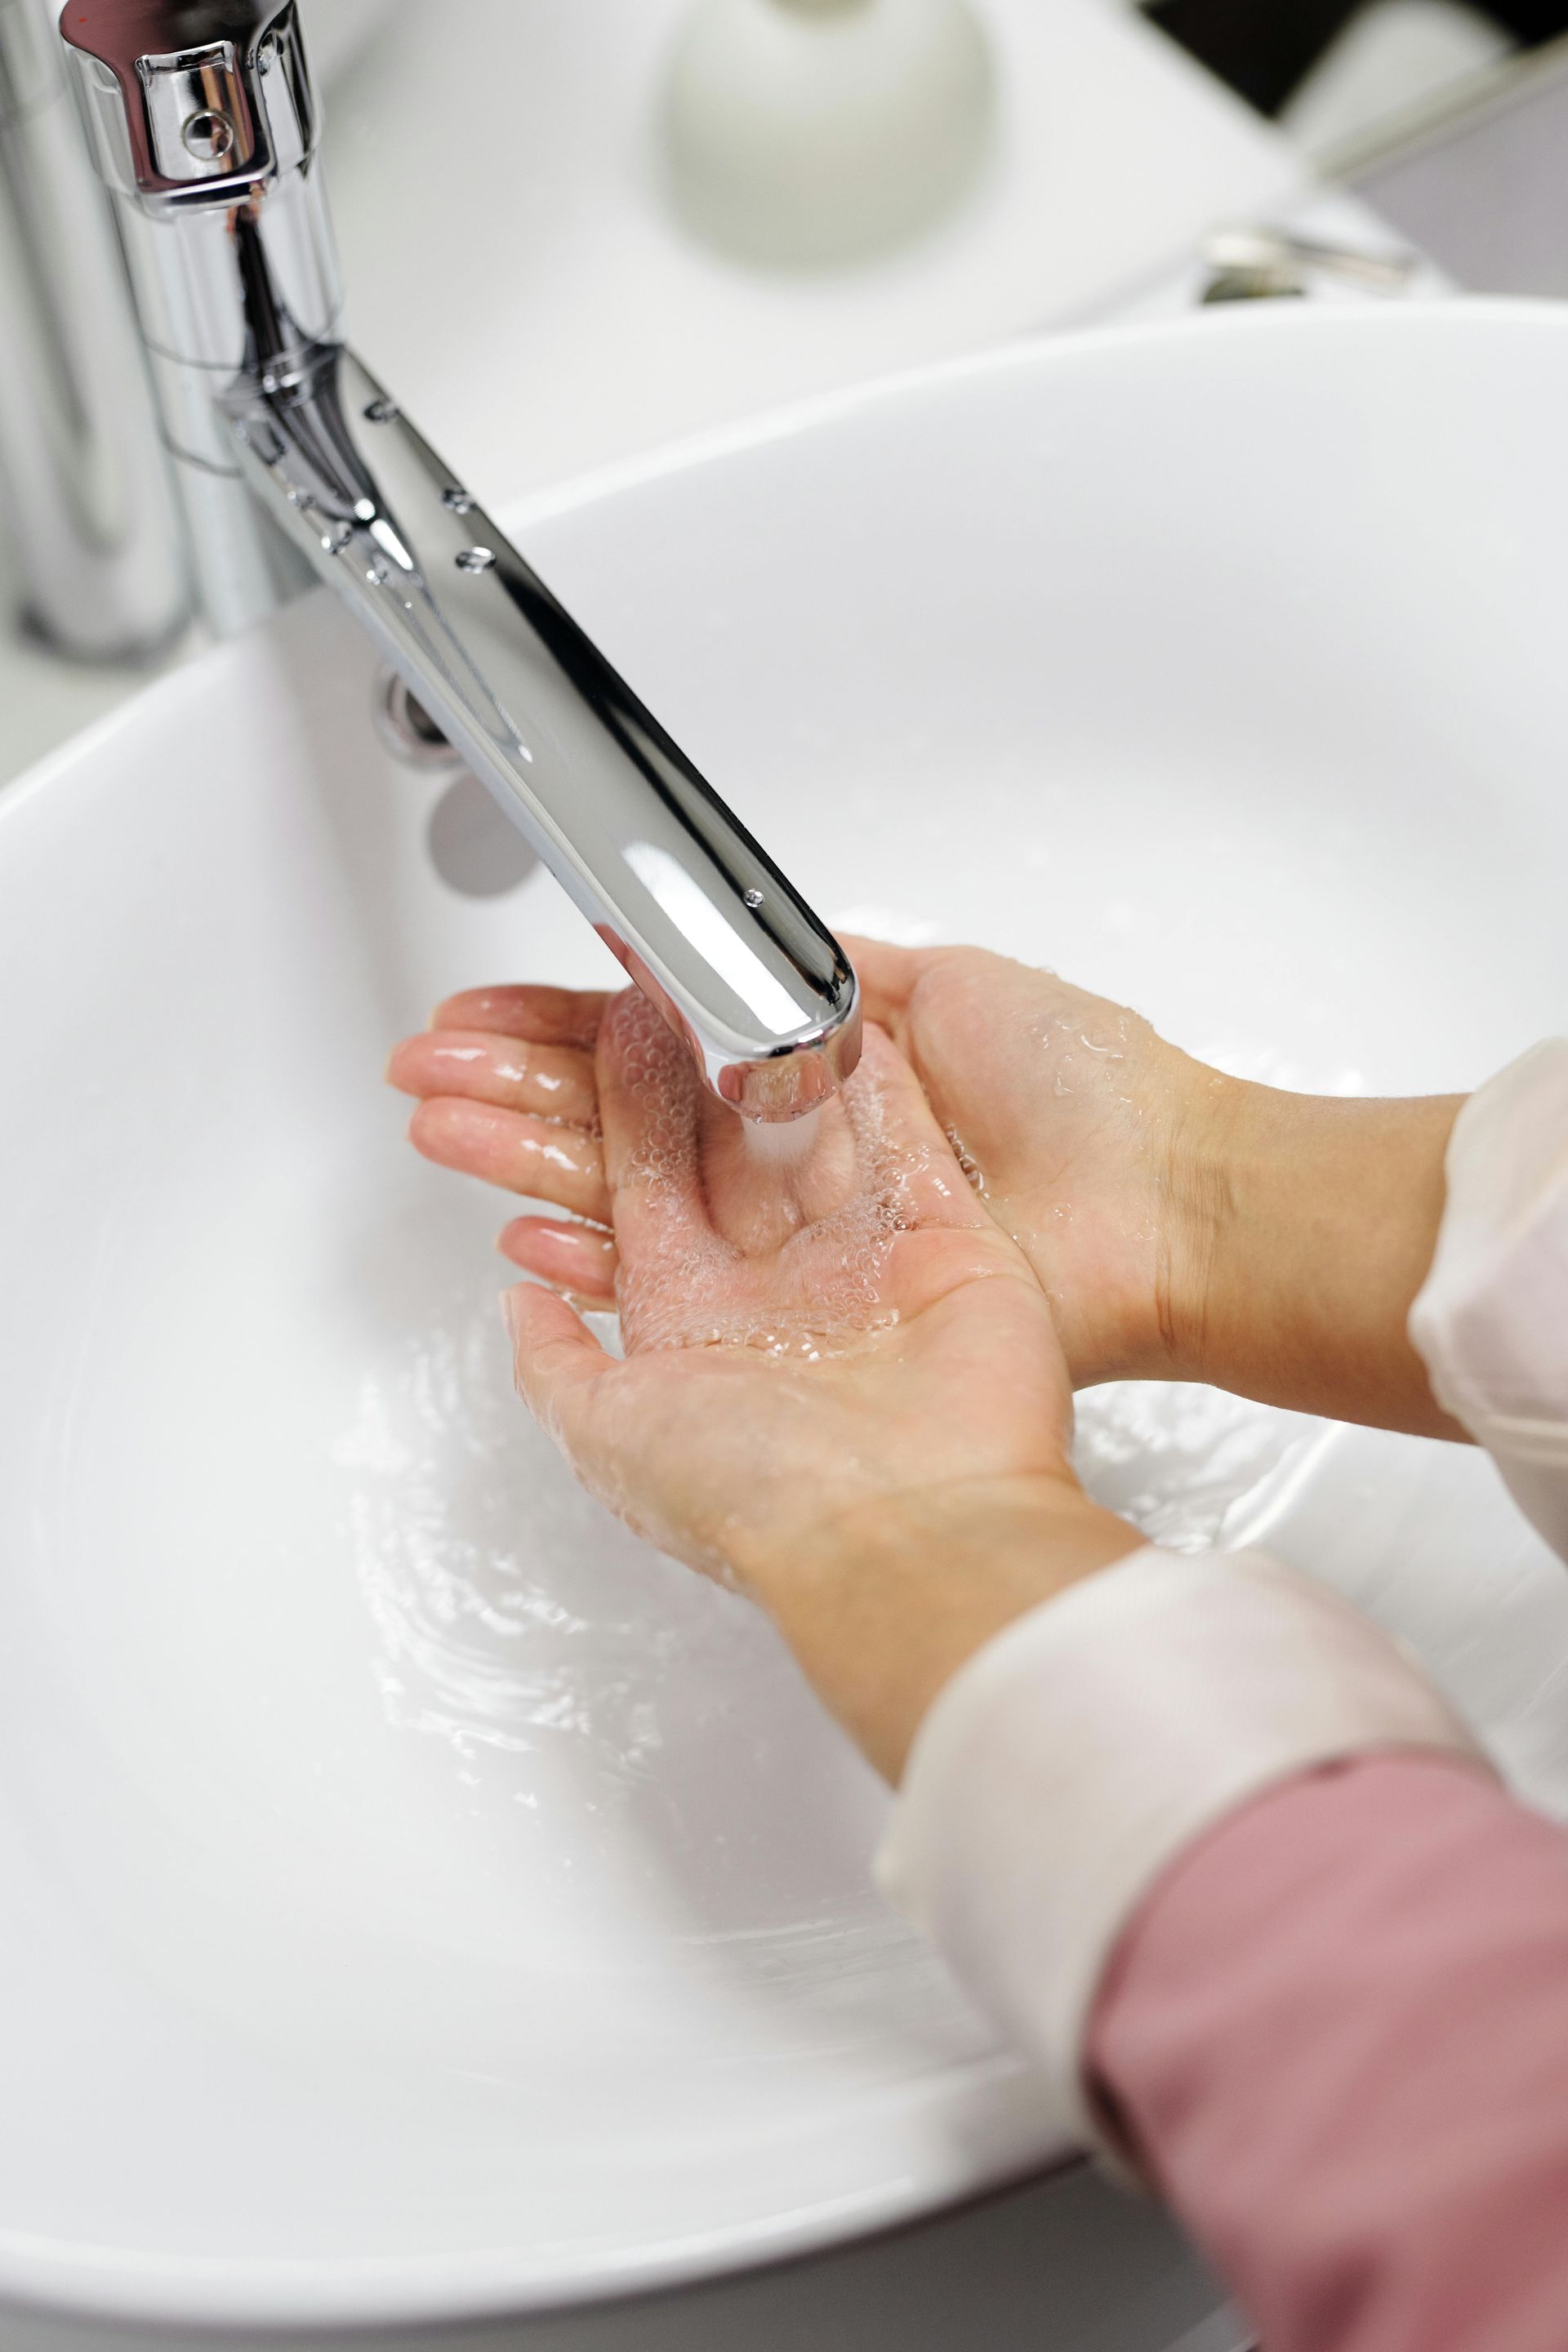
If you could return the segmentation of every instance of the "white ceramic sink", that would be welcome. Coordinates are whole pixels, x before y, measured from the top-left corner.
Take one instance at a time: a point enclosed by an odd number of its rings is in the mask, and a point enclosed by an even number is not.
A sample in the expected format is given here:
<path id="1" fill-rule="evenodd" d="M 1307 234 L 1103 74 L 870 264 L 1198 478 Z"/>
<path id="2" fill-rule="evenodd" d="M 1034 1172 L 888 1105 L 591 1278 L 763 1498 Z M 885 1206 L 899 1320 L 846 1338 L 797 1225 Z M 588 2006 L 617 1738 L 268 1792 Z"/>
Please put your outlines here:
<path id="1" fill-rule="evenodd" d="M 509 1394 L 492 1199 L 417 1162 L 379 1076 L 385 1048 L 446 991 L 494 977 L 603 978 L 605 957 L 544 875 L 483 899 L 437 879 L 426 840 L 437 788 L 390 761 L 369 729 L 373 659 L 322 597 L 163 682 L 0 801 L 0 2295 L 192 2319 L 382 2318 L 537 2305 L 738 2264 L 925 2210 L 1046 2158 L 1026 2077 L 869 1888 L 884 1800 L 746 1606 L 650 1555 L 578 1496 Z M 1564 1018 L 1568 721 L 1568 312 L 1484 306 L 1220 319 L 1016 352 L 831 404 L 520 518 L 526 547 L 826 914 L 900 936 L 982 939 L 1135 1001 L 1187 1045 L 1288 1085 L 1395 1090 L 1468 1086 Z M 1545 1801 L 1568 1811 L 1568 1580 L 1513 1517 L 1485 1460 L 1459 1450 L 1331 1429 L 1192 1391 L 1109 1390 L 1083 1400 L 1083 1455 L 1101 1491 L 1174 1542 L 1268 1538 L 1404 1629 Z"/>

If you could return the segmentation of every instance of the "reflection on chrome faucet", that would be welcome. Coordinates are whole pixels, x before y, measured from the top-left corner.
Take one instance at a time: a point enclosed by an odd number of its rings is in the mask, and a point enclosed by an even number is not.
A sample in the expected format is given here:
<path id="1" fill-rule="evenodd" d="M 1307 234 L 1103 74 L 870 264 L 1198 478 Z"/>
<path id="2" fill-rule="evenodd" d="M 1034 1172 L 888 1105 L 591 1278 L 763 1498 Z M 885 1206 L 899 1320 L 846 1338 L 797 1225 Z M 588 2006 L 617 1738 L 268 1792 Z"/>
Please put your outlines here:
<path id="1" fill-rule="evenodd" d="M 754 1118 L 791 1118 L 826 1098 L 856 1065 L 860 1030 L 856 979 L 830 934 L 659 723 L 339 336 L 340 287 L 317 154 L 315 108 L 293 0 L 69 0 L 60 29 L 76 55 L 96 161 L 119 201 L 123 242 L 208 615 L 220 629 L 242 625 L 275 605 L 310 565 L 326 577 L 464 758 L 489 785 L 625 966 L 689 1041 L 713 1090 Z"/>

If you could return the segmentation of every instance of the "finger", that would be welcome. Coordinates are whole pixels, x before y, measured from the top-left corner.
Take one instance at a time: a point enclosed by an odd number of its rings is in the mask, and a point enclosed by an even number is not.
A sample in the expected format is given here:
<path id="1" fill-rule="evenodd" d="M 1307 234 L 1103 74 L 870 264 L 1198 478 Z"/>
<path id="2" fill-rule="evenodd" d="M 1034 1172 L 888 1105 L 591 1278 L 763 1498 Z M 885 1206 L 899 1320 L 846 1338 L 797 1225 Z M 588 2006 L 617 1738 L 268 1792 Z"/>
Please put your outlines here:
<path id="1" fill-rule="evenodd" d="M 569 1046 L 592 1051 L 609 996 L 605 992 L 566 990 L 549 986 L 527 984 L 480 988 L 454 995 L 437 1007 L 430 1023 L 431 1029 L 458 1028 L 490 1032 L 542 1045 Z"/>
<path id="2" fill-rule="evenodd" d="M 689 1248 L 711 1231 L 700 1179 L 698 1142 L 699 1079 L 688 1048 L 640 992 L 632 989 L 612 1001 L 602 1024 L 596 1062 L 606 1184 L 614 1207 L 614 1225 L 624 1262 L 644 1274 Z"/>
<path id="3" fill-rule="evenodd" d="M 858 982 L 863 1016 L 896 1034 L 907 1011 L 910 995 L 924 965 L 922 953 L 858 935 L 841 934 L 840 943 L 853 966 Z"/>
<path id="4" fill-rule="evenodd" d="M 597 1119 L 597 1094 L 591 1056 L 580 1049 L 542 1045 L 498 1034 L 469 1030 L 438 1030 L 412 1036 L 396 1046 L 387 1066 L 387 1082 L 405 1093 L 423 1097 L 437 1096 L 466 1097 L 558 1121 L 593 1127 Z"/>
<path id="5" fill-rule="evenodd" d="M 573 1308 L 552 1291 L 524 1282 L 503 1293 L 502 1308 L 513 1349 L 514 1378 L 518 1391 L 542 1426 L 575 1459 L 584 1436 L 587 1405 L 595 1385 L 613 1362 Z"/>
<path id="6" fill-rule="evenodd" d="M 422 1100 L 410 1123 L 409 1139 L 425 1158 L 515 1192 L 553 1204 L 604 1224 L 609 1221 L 609 1199 L 605 1184 L 603 1155 L 598 1139 L 587 1132 L 488 1105 L 447 1097 Z"/>
<path id="7" fill-rule="evenodd" d="M 760 1124 L 746 1120 L 705 1091 L 699 1098 L 698 1135 L 703 1193 L 710 1221 L 722 1238 L 750 1258 L 774 1255 L 798 1231 L 836 1214 L 865 1190 L 865 1176 L 852 1118 L 841 1097 L 826 1102 L 807 1123 Z"/>
<path id="8" fill-rule="evenodd" d="M 901 1223 L 973 1230 L 991 1226 L 990 1217 L 963 1173 L 952 1144 L 934 1116 L 915 1073 L 885 1031 L 876 1024 L 866 1024 L 861 1063 L 849 1086 L 859 1093 L 868 1150 L 879 1163 L 879 1179 L 888 1188 Z"/>
<path id="9" fill-rule="evenodd" d="M 499 1236 L 498 1248 L 514 1264 L 561 1290 L 596 1304 L 614 1302 L 617 1255 L 611 1237 L 589 1227 L 527 1216 L 512 1221 Z"/>
<path id="10" fill-rule="evenodd" d="M 857 972 L 864 1019 L 886 1029 L 901 1051 L 911 1051 L 911 1034 L 918 1018 L 917 992 L 921 982 L 956 958 L 966 957 L 973 952 L 950 944 L 911 949 L 854 935 L 845 935 L 840 940 Z"/>

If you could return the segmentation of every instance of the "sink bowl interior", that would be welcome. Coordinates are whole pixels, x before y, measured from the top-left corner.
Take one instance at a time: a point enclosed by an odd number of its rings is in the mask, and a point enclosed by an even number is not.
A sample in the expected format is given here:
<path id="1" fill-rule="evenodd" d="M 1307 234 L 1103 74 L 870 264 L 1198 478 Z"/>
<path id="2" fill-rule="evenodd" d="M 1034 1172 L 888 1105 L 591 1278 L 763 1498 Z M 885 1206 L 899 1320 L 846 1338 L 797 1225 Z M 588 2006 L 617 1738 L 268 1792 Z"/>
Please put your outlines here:
<path id="1" fill-rule="evenodd" d="M 0 1082 L 8 1126 L 0 1184 L 0 2291 L 120 2311 L 211 2318 L 366 2318 L 542 2303 L 758 2258 L 927 2209 L 1046 2158 L 1026 2075 L 868 1886 L 885 1799 L 747 1605 L 657 1559 L 582 1498 L 509 1394 L 492 1199 L 415 1161 L 378 1073 L 388 1045 L 451 988 L 497 977 L 601 981 L 615 969 L 542 872 L 486 897 L 449 887 L 517 868 L 487 812 L 390 761 L 369 728 L 374 661 L 321 597 L 157 687 L 0 802 Z M 1466 1087 L 1562 1021 L 1568 683 L 1561 659 L 1568 320 L 1522 305 L 1218 321 L 1025 351 L 833 404 L 521 518 L 528 551 L 822 910 L 844 927 L 987 941 L 1136 1003 L 1189 1047 L 1285 1086 L 1378 1091 Z M 1175 1544 L 1264 1538 L 1349 1590 L 1415 1641 L 1542 1802 L 1568 1811 L 1568 1713 L 1551 1681 L 1568 1643 L 1568 1587 L 1476 1456 L 1155 1387 L 1085 1397 L 1079 1444 L 1098 1490 Z"/>

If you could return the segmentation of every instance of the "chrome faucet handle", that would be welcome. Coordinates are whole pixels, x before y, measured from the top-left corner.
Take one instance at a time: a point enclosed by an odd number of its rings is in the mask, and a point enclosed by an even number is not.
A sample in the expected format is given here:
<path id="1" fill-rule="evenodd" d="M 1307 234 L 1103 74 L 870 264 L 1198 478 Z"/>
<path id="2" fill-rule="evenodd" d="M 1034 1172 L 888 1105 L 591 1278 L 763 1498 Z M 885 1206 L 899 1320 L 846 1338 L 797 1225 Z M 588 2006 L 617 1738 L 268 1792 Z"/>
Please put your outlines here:
<path id="1" fill-rule="evenodd" d="M 121 230 L 209 615 L 219 627 L 241 627 L 275 605 L 280 562 L 314 567 L 527 837 L 631 976 L 685 1039 L 711 1090 L 753 1119 L 787 1120 L 822 1103 L 857 1066 L 862 1024 L 855 973 L 829 931 L 666 730 L 340 336 L 338 275 L 316 148 L 316 119 L 294 0 L 67 0 L 60 30 L 78 60 L 100 166 L 120 198 Z"/>
<path id="2" fill-rule="evenodd" d="M 292 0 L 69 0 L 60 17 L 60 35 L 84 63 L 89 107 L 102 157 L 123 193 L 175 201 L 195 193 L 233 192 L 272 179 L 314 152 L 315 113 Z"/>

